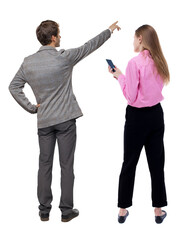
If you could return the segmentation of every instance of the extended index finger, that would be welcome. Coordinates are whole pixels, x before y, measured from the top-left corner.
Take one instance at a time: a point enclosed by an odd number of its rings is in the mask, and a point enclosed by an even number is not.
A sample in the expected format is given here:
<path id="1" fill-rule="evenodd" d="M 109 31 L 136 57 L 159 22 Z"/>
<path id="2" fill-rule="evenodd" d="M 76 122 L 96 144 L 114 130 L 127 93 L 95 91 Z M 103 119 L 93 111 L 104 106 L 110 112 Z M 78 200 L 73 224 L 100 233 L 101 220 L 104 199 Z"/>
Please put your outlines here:
<path id="1" fill-rule="evenodd" d="M 115 23 L 112 24 L 115 25 L 119 22 L 117 20 Z"/>

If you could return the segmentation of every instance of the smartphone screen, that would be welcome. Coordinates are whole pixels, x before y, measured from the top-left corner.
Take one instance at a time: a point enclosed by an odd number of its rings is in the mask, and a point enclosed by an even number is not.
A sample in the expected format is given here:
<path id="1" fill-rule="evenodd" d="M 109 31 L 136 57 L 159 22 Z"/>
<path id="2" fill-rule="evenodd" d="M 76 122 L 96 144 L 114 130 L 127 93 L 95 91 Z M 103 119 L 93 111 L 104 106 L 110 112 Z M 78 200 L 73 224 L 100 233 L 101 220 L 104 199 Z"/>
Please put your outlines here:
<path id="1" fill-rule="evenodd" d="M 107 62 L 111 68 L 114 73 L 115 71 L 114 69 L 115 67 L 113 63 L 110 59 L 106 59 Z"/>

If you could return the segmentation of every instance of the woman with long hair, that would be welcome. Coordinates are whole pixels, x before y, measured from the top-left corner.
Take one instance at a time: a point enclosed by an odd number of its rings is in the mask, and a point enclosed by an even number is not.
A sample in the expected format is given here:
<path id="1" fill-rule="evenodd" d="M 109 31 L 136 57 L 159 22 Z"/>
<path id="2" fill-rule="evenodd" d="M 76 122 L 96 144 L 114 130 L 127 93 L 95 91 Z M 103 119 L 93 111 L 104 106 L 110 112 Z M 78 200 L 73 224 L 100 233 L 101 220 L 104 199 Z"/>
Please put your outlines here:
<path id="1" fill-rule="evenodd" d="M 135 30 L 134 41 L 134 51 L 139 53 L 139 55 L 131 59 L 127 66 L 125 76 L 116 66 L 113 71 L 109 66 L 109 71 L 118 81 L 121 87 L 123 93 L 128 103 L 126 110 L 126 119 L 124 131 L 124 159 L 119 180 L 118 206 L 120 209 L 118 219 L 119 223 L 124 223 L 129 213 L 126 208 L 132 206 L 132 202 L 135 174 L 136 168 L 142 148 L 145 147 L 146 154 L 151 177 L 152 187 L 152 205 L 155 209 L 155 219 L 156 223 L 162 223 L 167 214 L 161 207 L 167 206 L 167 202 L 164 175 L 164 146 L 163 142 L 164 130 L 164 125 L 163 110 L 160 103 L 163 100 L 162 91 L 164 85 L 169 83 L 170 77 L 167 63 L 163 54 L 157 34 L 154 28 L 149 25 L 144 25 Z"/>

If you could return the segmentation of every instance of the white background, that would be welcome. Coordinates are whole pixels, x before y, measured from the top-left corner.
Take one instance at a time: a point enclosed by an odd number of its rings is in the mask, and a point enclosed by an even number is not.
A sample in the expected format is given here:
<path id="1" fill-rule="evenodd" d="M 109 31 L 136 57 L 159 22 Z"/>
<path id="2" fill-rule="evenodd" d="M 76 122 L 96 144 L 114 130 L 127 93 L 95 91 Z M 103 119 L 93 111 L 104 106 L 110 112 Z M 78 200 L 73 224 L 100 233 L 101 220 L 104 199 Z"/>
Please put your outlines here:
<path id="1" fill-rule="evenodd" d="M 63 1 L 58 0 L 26 1 L 22 0 L 14 1 L 8 0 L 1 4 L 1 115 L 1 136 L 0 187 L 1 191 L 0 206 L 0 239 L 79 239 L 139 239 L 193 239 L 193 204 L 194 200 L 193 187 L 194 180 L 193 171 L 194 156 L 193 151 L 194 118 L 192 113 L 194 108 L 193 95 L 193 22 L 194 24 L 192 1 L 187 0 L 166 1 L 147 0 L 131 1 L 127 0 Z M 40 45 L 36 38 L 35 31 L 40 22 L 49 19 L 54 20 L 60 24 L 61 36 L 61 47 L 66 49 L 80 46 L 110 26 L 117 19 L 122 29 L 120 32 L 115 31 L 111 38 L 99 49 L 75 66 L 73 74 L 73 81 L 74 93 L 85 116 L 77 120 L 77 145 L 75 157 L 75 176 L 74 199 L 75 208 L 79 208 L 80 216 L 67 224 L 60 221 L 61 214 L 58 207 L 60 196 L 60 173 L 57 146 L 55 152 L 52 187 L 54 196 L 52 210 L 49 222 L 40 222 L 38 215 L 38 203 L 36 193 L 39 149 L 37 131 L 36 116 L 24 111 L 14 100 L 8 90 L 8 86 L 25 57 L 37 51 Z M 144 150 L 143 149 L 137 169 L 133 205 L 129 210 L 131 214 L 123 225 L 117 223 L 117 199 L 118 179 L 122 162 L 123 150 L 123 130 L 125 118 L 125 110 L 127 103 L 120 89 L 118 82 L 108 73 L 105 59 L 110 58 L 124 73 L 129 59 L 136 55 L 133 51 L 133 41 L 134 31 L 143 24 L 150 24 L 155 28 L 159 36 L 163 51 L 169 65 L 171 76 L 171 83 L 162 91 L 165 99 L 162 103 L 165 115 L 165 123 L 166 127 L 165 138 L 166 163 L 165 167 L 167 192 L 169 206 L 164 208 L 169 214 L 162 225 L 155 224 L 153 209 L 151 205 L 151 183 Z M 26 85 L 24 92 L 33 104 L 37 104 L 30 88 Z"/>

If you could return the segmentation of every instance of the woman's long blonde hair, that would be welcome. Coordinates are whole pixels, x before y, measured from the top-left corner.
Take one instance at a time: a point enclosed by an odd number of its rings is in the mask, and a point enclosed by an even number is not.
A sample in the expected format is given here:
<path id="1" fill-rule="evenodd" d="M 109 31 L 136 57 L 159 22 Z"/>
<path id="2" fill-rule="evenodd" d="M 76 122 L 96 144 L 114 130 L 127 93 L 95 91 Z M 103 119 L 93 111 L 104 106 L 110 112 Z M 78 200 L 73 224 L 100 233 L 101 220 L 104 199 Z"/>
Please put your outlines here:
<path id="1" fill-rule="evenodd" d="M 170 79 L 170 75 L 168 67 L 168 65 L 162 51 L 159 40 L 158 36 L 155 30 L 152 26 L 148 25 L 142 25 L 142 26 L 138 28 L 135 32 L 136 37 L 140 37 L 140 35 L 142 36 L 142 40 L 143 48 L 149 50 L 150 53 L 153 59 L 156 66 L 157 70 L 159 74 L 162 78 L 164 83 L 167 84 L 169 83 Z"/>

